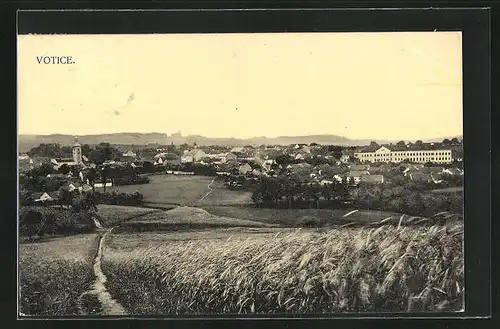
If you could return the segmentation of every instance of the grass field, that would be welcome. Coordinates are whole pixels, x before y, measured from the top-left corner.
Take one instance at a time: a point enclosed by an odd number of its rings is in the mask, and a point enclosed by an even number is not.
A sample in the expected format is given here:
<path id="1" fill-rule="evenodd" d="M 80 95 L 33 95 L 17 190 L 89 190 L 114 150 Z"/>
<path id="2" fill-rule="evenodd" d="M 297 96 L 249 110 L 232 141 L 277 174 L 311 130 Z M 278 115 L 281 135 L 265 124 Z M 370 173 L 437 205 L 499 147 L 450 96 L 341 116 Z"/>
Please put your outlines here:
<path id="1" fill-rule="evenodd" d="M 196 229 L 208 229 L 230 227 L 267 227 L 272 225 L 256 221 L 226 217 L 216 216 L 211 214 L 204 210 L 190 207 L 180 207 L 170 210 L 151 213 L 123 223 L 120 227 L 115 228 L 114 232 L 130 232 L 153 231 L 175 231 L 187 229 L 191 230 Z"/>
<path id="2" fill-rule="evenodd" d="M 211 184 L 212 191 L 206 198 L 199 202 L 210 190 L 208 186 L 212 181 L 213 178 L 204 176 L 186 176 L 164 175 L 151 175 L 149 184 L 118 186 L 111 187 L 106 189 L 106 191 L 128 192 L 127 193 L 139 192 L 143 194 L 145 203 L 164 205 L 194 205 L 198 204 L 207 205 L 230 204 L 245 204 L 250 203 L 251 197 L 251 193 L 242 191 L 233 191 L 225 188 L 221 182 L 216 181 Z M 102 188 L 98 188 L 97 191 L 102 191 Z"/>
<path id="3" fill-rule="evenodd" d="M 20 313 L 27 315 L 48 315 L 53 316 L 78 315 L 78 309 L 77 300 L 79 295 L 88 289 L 93 279 L 92 265 L 98 239 L 97 234 L 86 234 L 82 235 L 59 238 L 47 239 L 38 242 L 21 244 L 19 251 Z"/>
<path id="4" fill-rule="evenodd" d="M 108 205 L 102 204 L 97 206 L 98 212 L 102 219 L 103 225 L 108 226 L 113 226 L 120 223 L 130 220 L 134 218 L 139 218 L 143 216 L 161 212 L 161 210 L 151 209 L 138 207 L 134 207 L 113 205 Z"/>
<path id="5" fill-rule="evenodd" d="M 460 311 L 462 307 L 464 289 L 463 238 L 463 223 L 451 223 L 446 225 L 427 227 L 407 227 L 383 226 L 379 228 L 350 228 L 326 230 L 304 230 L 294 231 L 272 228 L 245 228 L 166 234 L 148 233 L 111 235 L 104 250 L 103 269 L 108 278 L 107 287 L 131 314 L 150 314 L 257 313 L 351 312 Z"/>

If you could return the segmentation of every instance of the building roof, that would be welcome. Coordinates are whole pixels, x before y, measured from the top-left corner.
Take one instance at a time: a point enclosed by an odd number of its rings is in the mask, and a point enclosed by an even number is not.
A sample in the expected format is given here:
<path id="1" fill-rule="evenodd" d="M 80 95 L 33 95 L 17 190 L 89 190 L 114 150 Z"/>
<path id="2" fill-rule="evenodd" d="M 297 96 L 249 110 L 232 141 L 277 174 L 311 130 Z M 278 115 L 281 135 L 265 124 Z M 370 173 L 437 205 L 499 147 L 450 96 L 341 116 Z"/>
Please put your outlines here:
<path id="1" fill-rule="evenodd" d="M 353 177 L 360 177 L 366 175 L 370 175 L 368 171 L 350 171 L 348 174 L 348 176 Z"/>
<path id="2" fill-rule="evenodd" d="M 432 181 L 432 177 L 431 174 L 426 173 L 414 172 L 415 173 L 411 173 L 411 180 L 420 181 Z"/>
<path id="3" fill-rule="evenodd" d="M 352 165 L 348 167 L 350 168 L 348 169 L 356 171 L 363 170 L 368 170 L 370 169 L 370 165 Z"/>
<path id="4" fill-rule="evenodd" d="M 358 153 L 370 153 L 376 151 L 382 147 L 386 147 L 388 149 L 393 152 L 402 151 L 415 151 L 438 150 L 451 150 L 451 148 L 442 146 L 439 144 L 424 143 L 418 144 L 412 144 L 400 145 L 394 144 L 374 145 L 370 145 L 363 148 Z"/>
<path id="5" fill-rule="evenodd" d="M 372 183 L 383 183 L 384 181 L 384 176 L 382 175 L 365 175 L 361 176 L 361 182 Z"/>

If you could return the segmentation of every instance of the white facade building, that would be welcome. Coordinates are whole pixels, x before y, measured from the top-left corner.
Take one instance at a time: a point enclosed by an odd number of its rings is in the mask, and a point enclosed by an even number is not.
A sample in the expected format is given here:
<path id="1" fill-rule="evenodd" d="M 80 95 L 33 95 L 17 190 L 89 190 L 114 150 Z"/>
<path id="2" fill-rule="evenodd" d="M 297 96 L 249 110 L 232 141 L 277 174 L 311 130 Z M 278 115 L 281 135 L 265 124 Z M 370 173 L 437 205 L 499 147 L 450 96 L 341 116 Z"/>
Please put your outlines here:
<path id="1" fill-rule="evenodd" d="M 414 163 L 425 163 L 429 162 L 438 163 L 452 163 L 452 157 L 451 150 L 447 149 L 423 150 L 391 150 L 384 146 L 382 146 L 373 152 L 363 152 L 355 153 L 354 157 L 358 159 L 362 162 L 368 162 L 372 163 L 379 162 L 389 162 L 398 163 L 407 160 Z"/>

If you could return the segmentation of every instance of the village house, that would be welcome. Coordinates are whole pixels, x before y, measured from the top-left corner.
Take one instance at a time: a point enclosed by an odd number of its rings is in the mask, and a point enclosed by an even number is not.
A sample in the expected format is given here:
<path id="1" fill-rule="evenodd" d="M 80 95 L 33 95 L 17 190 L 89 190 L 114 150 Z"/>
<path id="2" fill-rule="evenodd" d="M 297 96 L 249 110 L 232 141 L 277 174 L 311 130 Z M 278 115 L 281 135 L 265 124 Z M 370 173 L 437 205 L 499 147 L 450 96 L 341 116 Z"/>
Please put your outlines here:
<path id="1" fill-rule="evenodd" d="M 245 175 L 253 171 L 252 167 L 247 163 L 240 165 L 239 169 L 238 169 L 240 174 Z"/>
<path id="2" fill-rule="evenodd" d="M 371 184 L 380 184 L 384 183 L 384 176 L 382 175 L 377 174 L 375 175 L 362 175 L 360 179 L 360 183 Z"/>
<path id="3" fill-rule="evenodd" d="M 189 163 L 198 162 L 202 160 L 206 155 L 206 154 L 203 150 L 199 149 L 195 149 L 187 151 L 189 150 L 184 151 L 184 152 L 181 158 L 181 162 L 184 163 Z"/>
<path id="4" fill-rule="evenodd" d="M 131 150 L 127 150 L 122 154 L 124 158 L 125 157 L 130 157 L 134 158 L 138 155 L 136 153 Z"/>
<path id="5" fill-rule="evenodd" d="M 349 177 L 354 180 L 354 181 L 357 185 L 361 180 L 362 176 L 366 176 L 371 174 L 367 171 L 366 170 L 362 171 L 355 171 L 351 170 L 347 175 Z"/>
<path id="6" fill-rule="evenodd" d="M 42 192 L 44 193 L 35 193 L 34 196 L 35 197 L 34 201 L 38 203 L 51 203 L 57 200 L 59 198 L 54 194 L 56 193 L 52 193 L 52 195 L 46 192 Z"/>
<path id="7" fill-rule="evenodd" d="M 366 164 L 360 165 L 352 164 L 354 165 L 350 165 L 349 168 L 352 171 L 369 171 L 370 169 L 370 165 Z"/>

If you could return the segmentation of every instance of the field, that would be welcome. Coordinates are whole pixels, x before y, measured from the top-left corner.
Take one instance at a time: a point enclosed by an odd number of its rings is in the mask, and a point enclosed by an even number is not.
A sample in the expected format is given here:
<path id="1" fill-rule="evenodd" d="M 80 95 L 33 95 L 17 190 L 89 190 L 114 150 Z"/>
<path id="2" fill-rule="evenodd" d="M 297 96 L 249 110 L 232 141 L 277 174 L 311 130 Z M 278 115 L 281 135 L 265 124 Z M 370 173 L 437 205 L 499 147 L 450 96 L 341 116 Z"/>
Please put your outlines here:
<path id="1" fill-rule="evenodd" d="M 99 237 L 96 233 L 62 237 L 44 237 L 35 242 L 22 242 L 19 247 L 20 314 L 35 316 L 60 316 L 77 315 L 83 307 L 87 313 L 93 314 L 99 306 L 94 297 L 89 295 L 83 297 L 79 306 L 78 298 L 83 292 L 88 290 L 94 278 L 92 266 L 97 252 L 97 245 Z M 99 213 L 105 226 L 112 226 L 131 219 L 161 211 L 152 209 L 106 205 L 98 205 Z"/>
<path id="2" fill-rule="evenodd" d="M 135 315 L 227 313 L 254 313 L 355 312 L 458 311 L 463 308 L 464 270 L 462 245 L 463 226 L 460 222 L 446 225 L 410 227 L 383 226 L 378 228 L 350 228 L 326 230 L 297 230 L 269 228 L 244 228 L 198 232 L 119 234 L 110 235 L 104 250 L 103 269 L 108 278 L 108 289 L 130 313 Z"/>
<path id="3" fill-rule="evenodd" d="M 78 309 L 77 300 L 81 293 L 88 289 L 93 279 L 92 265 L 95 255 L 98 238 L 97 234 L 86 234 L 82 235 L 51 239 L 39 242 L 21 244 L 19 252 L 20 298 L 20 313 L 27 315 L 49 315 L 53 316 L 72 315 L 78 315 Z"/>
<path id="4" fill-rule="evenodd" d="M 275 209 L 247 207 L 217 206 L 204 206 L 203 209 L 214 215 L 230 217 L 263 222 L 271 224 L 276 224 L 288 227 L 300 227 L 306 225 L 310 222 L 314 226 L 345 225 L 353 222 L 364 225 L 364 224 L 377 223 L 390 217 L 391 222 L 397 224 L 402 214 L 372 210 L 362 210 L 354 212 L 344 209 Z"/>
<path id="5" fill-rule="evenodd" d="M 101 204 L 97 206 L 98 210 L 98 213 L 102 219 L 102 224 L 106 226 L 113 226 L 122 222 L 148 215 L 161 212 L 161 210 L 152 209 L 137 207 L 110 205 Z"/>
<path id="6" fill-rule="evenodd" d="M 119 227 L 115 228 L 113 232 L 130 232 L 153 231 L 176 231 L 188 229 L 209 229 L 229 227 L 267 227 L 272 225 L 255 221 L 227 217 L 215 216 L 201 209 L 189 207 L 179 207 L 171 210 L 156 212 L 139 217 L 125 222 Z"/>
<path id="7" fill-rule="evenodd" d="M 142 193 L 144 197 L 144 202 L 148 204 L 169 205 L 191 205 L 246 204 L 250 202 L 251 198 L 251 193 L 247 192 L 227 190 L 220 181 L 215 181 L 211 184 L 213 178 L 204 176 L 187 176 L 165 175 L 150 175 L 150 183 L 139 185 L 116 186 L 105 189 L 107 191 L 128 192 L 126 193 L 138 192 Z M 102 191 L 102 188 L 98 188 L 97 191 Z"/>

